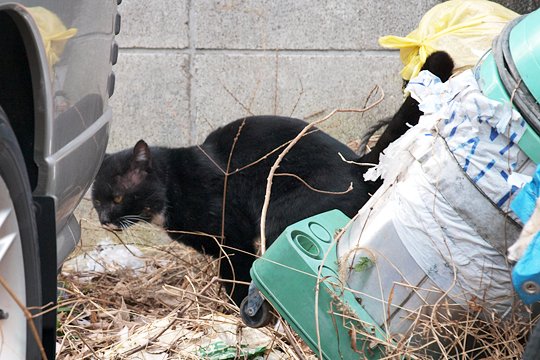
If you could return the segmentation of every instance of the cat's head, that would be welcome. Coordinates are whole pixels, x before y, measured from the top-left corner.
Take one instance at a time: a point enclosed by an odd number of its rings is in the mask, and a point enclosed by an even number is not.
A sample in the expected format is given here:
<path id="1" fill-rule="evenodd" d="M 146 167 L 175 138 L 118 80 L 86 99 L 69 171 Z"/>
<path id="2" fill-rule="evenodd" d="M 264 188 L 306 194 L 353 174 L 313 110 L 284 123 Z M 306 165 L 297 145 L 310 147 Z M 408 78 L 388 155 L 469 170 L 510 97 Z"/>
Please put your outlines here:
<path id="1" fill-rule="evenodd" d="M 164 217 L 166 202 L 166 188 L 155 167 L 150 148 L 143 140 L 139 140 L 132 150 L 126 150 L 110 155 L 106 155 L 92 187 L 92 201 L 102 225 L 108 228 L 118 230 L 125 228 L 137 222 L 142 221 L 157 223 L 161 222 Z"/>

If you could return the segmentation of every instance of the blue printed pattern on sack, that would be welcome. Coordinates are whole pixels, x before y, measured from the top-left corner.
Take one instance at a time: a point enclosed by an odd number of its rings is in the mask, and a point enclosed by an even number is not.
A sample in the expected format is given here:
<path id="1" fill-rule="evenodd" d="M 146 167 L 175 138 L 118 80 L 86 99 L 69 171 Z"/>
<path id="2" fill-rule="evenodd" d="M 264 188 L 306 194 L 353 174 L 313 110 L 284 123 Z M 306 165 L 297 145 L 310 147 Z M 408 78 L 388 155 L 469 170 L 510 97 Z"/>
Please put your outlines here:
<path id="1" fill-rule="evenodd" d="M 489 99 L 482 94 L 471 71 L 466 71 L 444 83 L 433 81 L 434 75 L 426 71 L 421 73 L 407 88 L 415 99 L 419 101 L 419 108 L 425 113 L 424 117 L 434 121 L 440 135 L 445 138 L 451 152 L 469 178 L 498 206 L 505 211 L 508 211 L 509 201 L 519 188 L 509 182 L 509 174 L 519 169 L 528 159 L 516 144 L 525 131 L 525 123 L 519 113 L 513 110 L 510 104 L 505 104 Z"/>

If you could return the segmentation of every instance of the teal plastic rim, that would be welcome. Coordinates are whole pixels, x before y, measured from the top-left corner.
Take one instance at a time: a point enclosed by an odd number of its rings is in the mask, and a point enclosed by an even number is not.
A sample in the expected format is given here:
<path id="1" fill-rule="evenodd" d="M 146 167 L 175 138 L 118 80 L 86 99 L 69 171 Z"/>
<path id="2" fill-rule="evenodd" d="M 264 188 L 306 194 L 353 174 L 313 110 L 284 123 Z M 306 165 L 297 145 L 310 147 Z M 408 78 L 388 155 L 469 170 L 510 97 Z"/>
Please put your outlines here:
<path id="1" fill-rule="evenodd" d="M 525 131 L 518 143 L 518 145 L 523 152 L 534 162 L 539 165 L 540 161 L 540 136 L 527 124 Z"/>
<path id="2" fill-rule="evenodd" d="M 489 98 L 501 102 L 510 102 L 510 98 L 505 88 L 500 79 L 496 65 L 491 50 L 480 61 L 476 67 L 475 71 L 475 75 L 482 93 Z M 525 125 L 525 132 L 517 144 L 522 151 L 534 162 L 539 165 L 540 161 L 540 137 L 529 125 Z M 514 106 L 512 107 L 517 111 Z"/>
<path id="3" fill-rule="evenodd" d="M 524 17 L 521 21 L 512 28 L 509 38 L 509 45 L 512 58 L 518 71 L 526 86 L 535 98 L 537 102 L 540 102 L 540 78 L 538 75 L 540 71 L 540 8 Z"/>
<path id="4" fill-rule="evenodd" d="M 505 88 L 499 76 L 498 71 L 491 49 L 489 52 L 484 55 L 475 68 L 475 77 L 483 94 L 489 98 L 503 103 L 510 102 L 510 98 L 507 93 Z"/>

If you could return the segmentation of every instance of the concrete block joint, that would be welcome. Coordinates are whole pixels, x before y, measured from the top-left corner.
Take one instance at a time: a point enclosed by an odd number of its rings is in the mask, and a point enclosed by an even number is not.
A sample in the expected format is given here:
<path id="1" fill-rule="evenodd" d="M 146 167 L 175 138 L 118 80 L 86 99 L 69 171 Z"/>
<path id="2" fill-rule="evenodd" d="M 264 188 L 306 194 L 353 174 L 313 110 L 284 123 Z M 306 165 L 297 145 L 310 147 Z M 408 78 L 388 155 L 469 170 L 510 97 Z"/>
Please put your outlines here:
<path id="1" fill-rule="evenodd" d="M 362 108 L 374 85 L 378 85 L 385 91 L 385 99 L 378 107 L 364 114 L 344 114 L 332 119 L 323 128 L 344 142 L 354 141 L 376 120 L 392 115 L 402 101 L 399 57 L 397 52 L 380 49 L 377 43 L 378 37 L 389 34 L 405 35 L 414 28 L 423 14 L 439 1 L 432 0 L 412 1 L 323 0 L 319 1 L 297 0 L 165 0 L 149 2 L 145 0 L 123 0 L 121 7 L 123 26 L 117 40 L 120 46 L 119 60 L 116 66 L 117 86 L 112 102 L 114 117 L 109 152 L 130 146 L 143 137 L 152 145 L 183 146 L 200 142 L 213 129 L 237 118 L 252 114 L 278 114 L 313 120 L 337 108 Z"/>

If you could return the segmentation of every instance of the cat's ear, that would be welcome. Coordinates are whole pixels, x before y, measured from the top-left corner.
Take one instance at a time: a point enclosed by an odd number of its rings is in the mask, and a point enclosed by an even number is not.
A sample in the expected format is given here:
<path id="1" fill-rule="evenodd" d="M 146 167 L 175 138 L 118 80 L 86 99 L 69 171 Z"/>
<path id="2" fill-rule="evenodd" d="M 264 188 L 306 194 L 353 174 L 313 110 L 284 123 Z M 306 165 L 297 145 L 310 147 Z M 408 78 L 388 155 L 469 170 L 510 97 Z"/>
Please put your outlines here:
<path id="1" fill-rule="evenodd" d="M 132 168 L 138 168 L 146 170 L 151 168 L 151 155 L 149 146 L 143 140 L 139 140 L 134 147 L 133 151 L 132 164 Z"/>

